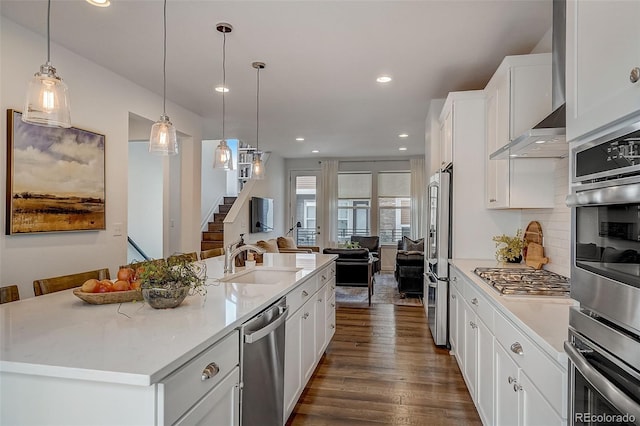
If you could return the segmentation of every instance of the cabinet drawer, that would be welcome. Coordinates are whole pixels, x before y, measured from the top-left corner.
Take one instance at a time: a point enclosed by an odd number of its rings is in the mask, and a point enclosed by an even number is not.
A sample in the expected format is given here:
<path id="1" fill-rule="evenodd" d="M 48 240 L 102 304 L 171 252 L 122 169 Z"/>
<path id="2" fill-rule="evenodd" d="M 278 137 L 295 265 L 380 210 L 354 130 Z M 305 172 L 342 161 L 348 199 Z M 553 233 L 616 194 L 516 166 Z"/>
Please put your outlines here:
<path id="1" fill-rule="evenodd" d="M 566 417 L 566 404 L 564 391 L 567 387 L 566 371 L 554 362 L 526 336 L 501 314 L 496 312 L 495 317 L 495 335 L 500 344 L 504 347 L 509 355 L 527 375 L 546 398 L 556 411 Z M 517 344 L 521 346 L 521 354 L 515 353 L 518 351 Z"/>
<path id="2" fill-rule="evenodd" d="M 466 283 L 464 291 L 465 291 L 464 297 L 466 301 L 472 309 L 478 315 L 492 332 L 494 328 L 494 308 L 490 303 L 480 292 L 475 286 L 475 284 L 470 283 Z"/>
<path id="3" fill-rule="evenodd" d="M 318 276 L 313 276 L 293 290 L 286 296 L 287 302 L 288 307 L 289 305 L 289 315 L 291 315 L 299 309 L 305 302 L 309 300 L 318 289 Z"/>
<path id="4" fill-rule="evenodd" d="M 326 282 L 330 280 L 333 275 L 332 274 L 331 270 L 331 266 L 327 266 L 323 270 L 319 272 L 318 277 L 318 288 L 322 288 Z"/>
<path id="5" fill-rule="evenodd" d="M 236 330 L 222 340 L 206 350 L 160 382 L 159 388 L 160 398 L 163 402 L 160 406 L 164 408 L 164 424 L 172 424 L 208 392 L 212 389 L 234 369 L 239 363 L 239 331 Z M 211 363 L 218 365 L 219 371 L 209 379 L 202 380 L 203 370 Z"/>

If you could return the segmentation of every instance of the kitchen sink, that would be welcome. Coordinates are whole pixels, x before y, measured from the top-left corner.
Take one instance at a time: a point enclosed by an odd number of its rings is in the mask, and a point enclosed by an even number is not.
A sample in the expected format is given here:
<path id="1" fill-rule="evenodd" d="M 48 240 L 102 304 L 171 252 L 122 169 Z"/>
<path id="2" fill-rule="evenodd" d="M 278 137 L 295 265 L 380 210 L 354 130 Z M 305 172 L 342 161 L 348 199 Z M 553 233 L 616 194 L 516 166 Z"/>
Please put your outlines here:
<path id="1" fill-rule="evenodd" d="M 231 275 L 226 276 L 220 279 L 220 282 L 224 282 L 246 284 L 276 284 L 297 279 L 298 272 L 303 268 L 281 268 L 257 267 L 257 268 L 239 272 Z"/>

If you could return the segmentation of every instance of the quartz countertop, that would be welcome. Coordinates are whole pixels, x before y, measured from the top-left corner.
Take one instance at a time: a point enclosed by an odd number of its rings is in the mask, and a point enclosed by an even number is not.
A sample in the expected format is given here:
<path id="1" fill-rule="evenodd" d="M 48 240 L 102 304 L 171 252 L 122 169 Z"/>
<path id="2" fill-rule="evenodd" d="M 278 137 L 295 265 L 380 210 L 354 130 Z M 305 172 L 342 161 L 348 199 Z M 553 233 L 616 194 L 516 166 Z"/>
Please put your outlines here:
<path id="1" fill-rule="evenodd" d="M 562 365 L 566 367 L 567 363 L 567 357 L 563 348 L 564 341 L 568 338 L 569 311 L 572 306 L 577 306 L 578 302 L 568 297 L 522 296 L 502 295 L 489 284 L 473 272 L 476 267 L 499 267 L 503 268 L 516 267 L 527 267 L 522 264 L 505 264 L 495 260 L 473 259 L 453 259 L 449 262 L 458 269 L 482 291 L 484 295 L 494 302 L 501 314 L 517 324 L 528 337 L 536 343 L 551 357 Z"/>
<path id="2" fill-rule="evenodd" d="M 335 255 L 297 253 L 293 254 L 264 254 L 264 265 L 254 267 L 299 268 L 290 279 L 270 284 L 252 284 L 222 283 L 218 281 L 223 275 L 223 256 L 203 260 L 207 267 L 207 294 L 188 296 L 177 309 L 155 310 L 143 302 L 97 305 L 85 303 L 68 290 L 0 305 L 0 373 L 5 372 L 145 386 L 155 383 L 299 285 L 335 259 Z"/>

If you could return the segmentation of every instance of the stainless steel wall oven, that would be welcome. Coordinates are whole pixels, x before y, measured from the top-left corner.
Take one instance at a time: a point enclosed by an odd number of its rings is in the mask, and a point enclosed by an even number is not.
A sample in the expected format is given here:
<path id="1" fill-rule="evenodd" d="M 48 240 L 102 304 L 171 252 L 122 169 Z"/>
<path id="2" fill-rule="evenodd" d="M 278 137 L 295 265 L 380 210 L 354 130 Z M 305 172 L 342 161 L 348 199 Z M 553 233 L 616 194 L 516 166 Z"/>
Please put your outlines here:
<path id="1" fill-rule="evenodd" d="M 571 193 L 567 198 L 567 204 L 571 207 L 572 237 L 571 296 L 580 302 L 580 308 L 572 308 L 570 316 L 570 333 L 565 348 L 570 360 L 569 383 L 569 425 L 640 424 L 640 123 L 575 147 L 572 151 L 572 178 Z"/>

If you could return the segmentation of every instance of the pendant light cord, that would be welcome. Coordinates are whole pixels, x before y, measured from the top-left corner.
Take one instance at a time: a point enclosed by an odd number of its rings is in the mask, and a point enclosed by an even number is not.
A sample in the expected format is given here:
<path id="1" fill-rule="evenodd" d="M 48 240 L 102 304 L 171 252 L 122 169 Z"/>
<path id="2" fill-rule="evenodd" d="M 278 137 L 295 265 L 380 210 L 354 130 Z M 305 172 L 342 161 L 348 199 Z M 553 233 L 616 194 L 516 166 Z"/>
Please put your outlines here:
<path id="1" fill-rule="evenodd" d="M 50 18 L 51 0 L 48 0 L 47 17 L 47 63 L 49 66 L 50 62 Z"/>
<path id="2" fill-rule="evenodd" d="M 258 151 L 259 143 L 259 105 L 260 83 L 260 66 L 258 66 L 257 69 L 257 85 L 256 106 L 256 152 Z"/>
<path id="3" fill-rule="evenodd" d="M 223 70 L 223 76 L 222 99 L 222 113 L 223 117 L 222 126 L 222 140 L 226 142 L 225 137 L 225 91 L 227 90 L 226 85 L 226 30 L 223 33 L 223 58 L 222 62 Z"/>
<path id="4" fill-rule="evenodd" d="M 166 54 L 167 44 L 166 23 L 167 19 L 166 18 L 167 12 L 166 14 L 167 8 L 167 0 L 164 0 L 163 23 L 163 115 L 166 116 Z"/>

